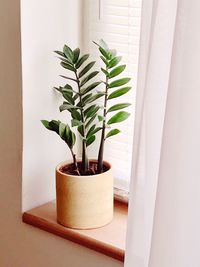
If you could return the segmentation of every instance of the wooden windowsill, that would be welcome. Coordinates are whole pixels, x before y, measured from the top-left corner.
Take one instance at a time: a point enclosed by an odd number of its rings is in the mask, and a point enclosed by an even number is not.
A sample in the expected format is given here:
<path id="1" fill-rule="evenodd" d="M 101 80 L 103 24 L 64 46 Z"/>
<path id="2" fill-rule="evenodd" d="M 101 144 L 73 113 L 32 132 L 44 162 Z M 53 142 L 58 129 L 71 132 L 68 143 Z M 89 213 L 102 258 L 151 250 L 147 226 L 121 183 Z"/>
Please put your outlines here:
<path id="1" fill-rule="evenodd" d="M 41 206 L 28 211 L 23 213 L 23 222 L 31 225 L 51 233 L 89 248 L 121 261 L 124 261 L 125 243 L 126 230 L 127 216 L 127 205 L 124 204 L 117 201 L 115 201 L 115 205 L 114 216 L 113 221 L 109 224 L 103 227 L 97 229 L 87 230 L 76 230 L 65 227 L 57 223 L 56 216 L 56 206 L 55 202 L 50 202 Z"/>

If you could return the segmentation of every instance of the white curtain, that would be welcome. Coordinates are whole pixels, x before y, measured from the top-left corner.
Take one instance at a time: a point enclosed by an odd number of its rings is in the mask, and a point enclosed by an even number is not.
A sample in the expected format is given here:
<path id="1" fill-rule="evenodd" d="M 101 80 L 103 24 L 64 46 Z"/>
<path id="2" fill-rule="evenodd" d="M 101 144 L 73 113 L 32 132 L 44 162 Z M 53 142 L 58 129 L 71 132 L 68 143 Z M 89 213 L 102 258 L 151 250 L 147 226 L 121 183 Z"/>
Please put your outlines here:
<path id="1" fill-rule="evenodd" d="M 125 267 L 200 267 L 200 159 L 199 155 L 200 151 L 200 0 L 143 0 L 139 70 L 137 94 L 137 102 L 133 157 L 132 180 L 131 182 L 126 252 L 125 259 Z"/>

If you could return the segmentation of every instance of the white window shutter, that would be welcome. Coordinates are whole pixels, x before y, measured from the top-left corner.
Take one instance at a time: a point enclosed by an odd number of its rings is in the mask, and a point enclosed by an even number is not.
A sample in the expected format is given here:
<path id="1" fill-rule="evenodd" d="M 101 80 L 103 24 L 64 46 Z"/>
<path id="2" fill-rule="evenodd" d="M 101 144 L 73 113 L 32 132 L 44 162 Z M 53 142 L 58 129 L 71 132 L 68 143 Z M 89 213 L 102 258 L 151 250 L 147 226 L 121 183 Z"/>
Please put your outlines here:
<path id="1" fill-rule="evenodd" d="M 89 52 L 97 62 L 97 64 L 102 65 L 102 63 L 98 57 L 98 50 L 92 42 L 92 40 L 97 42 L 101 39 L 105 40 L 109 47 L 117 50 L 119 55 L 123 57 L 122 62 L 127 65 L 126 69 L 121 76 L 132 78 L 130 85 L 132 86 L 132 90 L 120 98 L 113 100 L 111 104 L 114 104 L 118 102 L 131 102 L 132 106 L 127 111 L 131 112 L 131 117 L 126 121 L 115 126 L 121 130 L 121 133 L 106 140 L 104 159 L 110 161 L 113 167 L 116 187 L 127 190 L 128 188 L 131 170 L 132 147 L 133 139 L 134 122 L 137 70 L 139 50 L 140 27 L 141 9 L 141 4 L 142 0 L 84 0 L 84 5 L 83 24 L 84 28 L 83 35 L 83 48 L 85 52 Z M 91 148 L 97 153 L 98 147 L 98 143 Z"/>

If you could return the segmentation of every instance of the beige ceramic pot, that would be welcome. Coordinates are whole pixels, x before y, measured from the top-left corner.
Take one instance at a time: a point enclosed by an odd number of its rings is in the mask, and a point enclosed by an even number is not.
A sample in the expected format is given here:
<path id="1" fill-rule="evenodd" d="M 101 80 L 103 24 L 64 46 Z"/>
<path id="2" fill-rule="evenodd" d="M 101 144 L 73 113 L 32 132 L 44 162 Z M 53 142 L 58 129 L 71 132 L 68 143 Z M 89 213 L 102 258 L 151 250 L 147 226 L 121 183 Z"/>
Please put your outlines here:
<path id="1" fill-rule="evenodd" d="M 56 191 L 57 213 L 57 221 L 61 224 L 65 226 L 70 228 L 81 229 L 86 229 L 97 228 L 105 225 L 112 221 L 113 213 L 113 178 L 111 165 L 105 161 L 104 163 L 109 169 L 105 172 L 100 174 L 87 176 L 79 176 L 66 174 L 61 172 L 60 169 L 63 166 L 67 164 L 67 162 L 63 162 L 57 166 L 56 171 Z"/>

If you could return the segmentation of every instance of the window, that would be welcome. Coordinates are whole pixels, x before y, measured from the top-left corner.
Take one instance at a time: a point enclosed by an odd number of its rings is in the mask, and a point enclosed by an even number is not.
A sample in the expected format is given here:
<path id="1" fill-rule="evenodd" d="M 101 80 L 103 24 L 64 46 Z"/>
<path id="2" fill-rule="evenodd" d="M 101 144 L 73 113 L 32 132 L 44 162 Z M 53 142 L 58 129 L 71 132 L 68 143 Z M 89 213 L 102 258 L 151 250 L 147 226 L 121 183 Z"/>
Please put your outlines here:
<path id="1" fill-rule="evenodd" d="M 92 44 L 91 40 L 97 41 L 100 39 L 104 39 L 111 48 L 117 49 L 119 55 L 123 57 L 122 61 L 127 65 L 125 75 L 132 78 L 131 83 L 132 89 L 129 93 L 124 95 L 120 100 L 123 102 L 132 102 L 132 106 L 128 109 L 132 116 L 128 120 L 120 124 L 119 127 L 122 131 L 122 133 L 113 137 L 109 140 L 107 140 L 105 150 L 105 159 L 110 161 L 114 167 L 115 187 L 125 190 L 128 189 L 131 171 L 131 163 L 133 139 L 134 118 L 135 108 L 136 86 L 137 71 L 139 48 L 140 23 L 141 9 L 141 4 L 142 0 L 88 0 L 84 2 L 84 14 L 83 49 L 88 52 L 91 53 L 99 65 L 102 64 L 99 59 L 94 44 Z"/>

